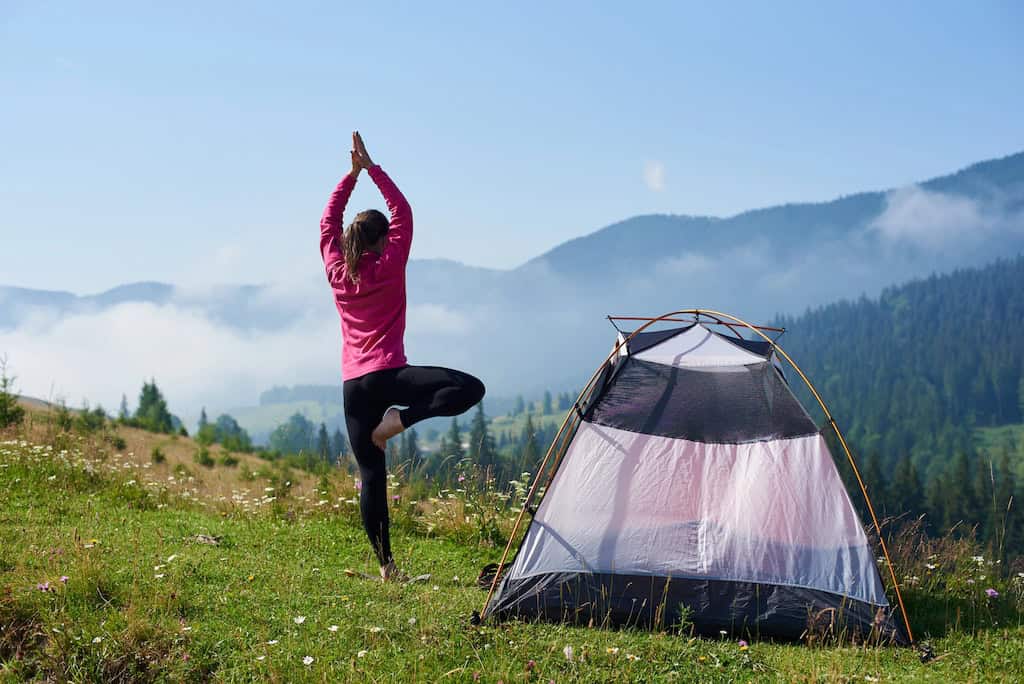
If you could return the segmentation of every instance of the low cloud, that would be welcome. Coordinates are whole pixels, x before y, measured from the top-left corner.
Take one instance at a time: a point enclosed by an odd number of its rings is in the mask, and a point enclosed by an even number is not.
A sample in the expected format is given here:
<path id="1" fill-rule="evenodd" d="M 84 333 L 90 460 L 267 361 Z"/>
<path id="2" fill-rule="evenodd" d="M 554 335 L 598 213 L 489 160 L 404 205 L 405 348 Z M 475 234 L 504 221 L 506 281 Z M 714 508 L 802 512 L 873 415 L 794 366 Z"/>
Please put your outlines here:
<path id="1" fill-rule="evenodd" d="M 155 377 L 172 410 L 187 419 L 203 404 L 221 409 L 242 403 L 254 403 L 260 392 L 275 384 L 340 382 L 340 331 L 330 312 L 324 317 L 306 318 L 282 330 L 249 332 L 213 321 L 205 312 L 176 305 L 126 303 L 102 311 L 56 318 L 47 315 L 33 316 L 15 330 L 0 332 L 0 353 L 7 353 L 12 372 L 18 376 L 17 387 L 22 394 L 51 400 L 62 399 L 74 407 L 86 400 L 115 411 L 123 392 L 133 407 L 143 380 Z"/>
<path id="2" fill-rule="evenodd" d="M 693 276 L 705 274 L 714 270 L 717 264 L 715 260 L 703 254 L 695 253 L 684 253 L 677 256 L 668 258 L 658 261 L 655 265 L 655 271 L 658 275 L 669 276 Z"/>
<path id="3" fill-rule="evenodd" d="M 646 186 L 651 190 L 655 192 L 661 192 L 665 190 L 665 165 L 660 161 L 654 160 L 650 160 L 644 163 L 643 175 L 643 179 Z"/>
<path id="4" fill-rule="evenodd" d="M 407 315 L 407 327 L 411 335 L 417 334 L 426 335 L 436 334 L 448 336 L 465 334 L 473 328 L 468 316 L 442 305 L 434 304 L 424 304 L 409 307 Z"/>
<path id="5" fill-rule="evenodd" d="M 973 242 L 987 237 L 997 223 L 996 216 L 986 210 L 977 202 L 964 197 L 929 191 L 919 186 L 911 186 L 887 193 L 885 209 L 869 226 L 869 230 L 875 231 L 888 241 L 909 243 L 929 249 L 939 249 L 954 243 Z"/>

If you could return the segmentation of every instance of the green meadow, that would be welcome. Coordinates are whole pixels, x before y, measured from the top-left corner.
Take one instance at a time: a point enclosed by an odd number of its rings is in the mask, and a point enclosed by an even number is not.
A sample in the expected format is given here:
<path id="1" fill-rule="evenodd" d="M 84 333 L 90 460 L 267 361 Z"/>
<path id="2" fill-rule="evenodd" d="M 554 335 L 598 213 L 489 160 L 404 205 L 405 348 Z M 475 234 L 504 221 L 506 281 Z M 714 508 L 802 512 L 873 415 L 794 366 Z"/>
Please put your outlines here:
<path id="1" fill-rule="evenodd" d="M 110 425 L 91 433 L 58 421 L 52 413 L 32 410 L 25 423 L 0 434 L 0 681 L 182 682 L 448 682 L 1017 681 L 1024 670 L 1023 579 L 965 537 L 928 540 L 911 525 L 893 537 L 894 561 L 902 578 L 915 637 L 931 646 L 935 658 L 923 663 L 917 650 L 809 637 L 806 643 L 782 644 L 691 637 L 685 625 L 665 631 L 620 630 L 519 622 L 470 624 L 471 611 L 481 609 L 486 594 L 474 582 L 480 567 L 498 559 L 515 513 L 515 496 L 478 487 L 430 493 L 393 481 L 393 543 L 401 566 L 412 575 L 430 574 L 428 581 L 387 585 L 344 572 L 377 572 L 359 521 L 354 480 L 343 472 L 318 478 L 246 455 L 238 465 L 201 466 L 187 460 L 195 444 Z M 160 442 L 169 456 L 154 460 L 151 448 Z"/>

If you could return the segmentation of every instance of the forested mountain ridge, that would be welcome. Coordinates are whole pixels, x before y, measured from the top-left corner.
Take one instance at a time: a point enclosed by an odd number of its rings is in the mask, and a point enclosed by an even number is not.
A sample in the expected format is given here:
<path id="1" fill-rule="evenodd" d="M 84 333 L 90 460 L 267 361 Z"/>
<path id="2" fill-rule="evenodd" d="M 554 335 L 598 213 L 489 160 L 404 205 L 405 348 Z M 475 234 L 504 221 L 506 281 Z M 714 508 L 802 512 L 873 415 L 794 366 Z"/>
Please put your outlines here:
<path id="1" fill-rule="evenodd" d="M 705 253 L 736 249 L 738 245 L 750 244 L 766 238 L 780 246 L 804 243 L 825 243 L 870 230 L 891 201 L 891 192 L 874 191 L 850 194 L 825 202 L 790 203 L 750 210 L 728 217 L 691 216 L 658 214 L 635 216 L 566 242 L 535 258 L 520 268 L 543 263 L 558 271 L 584 278 L 606 278 L 608 269 L 635 269 L 638 264 L 650 263 L 665 254 Z M 1024 151 L 997 159 L 982 161 L 950 174 L 933 178 L 916 185 L 921 191 L 998 206 L 1000 212 L 1013 213 L 1024 207 Z M 657 245 L 660 254 L 652 256 L 651 245 Z M 609 262 L 608 255 L 615 255 L 615 259 Z"/>
<path id="2" fill-rule="evenodd" d="M 891 472 L 901 457 L 907 454 L 924 477 L 939 473 L 958 453 L 971 454 L 974 449 L 974 428 L 1017 423 L 1024 421 L 1024 256 L 976 269 L 966 269 L 885 289 L 879 298 L 840 302 L 809 311 L 798 317 L 781 317 L 778 322 L 789 330 L 779 342 L 814 382 L 849 439 L 863 455 L 877 454 L 883 472 Z M 815 403 L 794 383 L 806 407 Z"/>

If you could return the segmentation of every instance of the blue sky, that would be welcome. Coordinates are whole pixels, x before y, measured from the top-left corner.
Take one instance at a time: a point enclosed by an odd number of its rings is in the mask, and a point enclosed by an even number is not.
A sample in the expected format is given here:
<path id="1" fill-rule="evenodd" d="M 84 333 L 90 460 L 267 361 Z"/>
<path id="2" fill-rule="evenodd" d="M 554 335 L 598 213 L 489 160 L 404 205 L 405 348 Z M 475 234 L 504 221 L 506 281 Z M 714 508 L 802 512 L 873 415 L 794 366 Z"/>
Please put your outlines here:
<path id="1" fill-rule="evenodd" d="M 317 224 L 326 196 L 348 167 L 349 133 L 358 127 L 376 161 L 388 170 L 413 203 L 418 225 L 413 258 L 445 257 L 484 267 L 510 268 L 566 240 L 635 214 L 658 212 L 725 215 L 780 202 L 825 200 L 844 193 L 898 186 L 1024 149 L 1023 6 L 1018 3 L 736 3 L 722 10 L 713 3 L 245 3 L 182 3 L 6 1 L 0 5 L 0 237 L 0 283 L 87 293 L 139 279 L 188 284 L 280 281 L 318 271 Z M 365 177 L 351 209 L 382 205 Z"/>

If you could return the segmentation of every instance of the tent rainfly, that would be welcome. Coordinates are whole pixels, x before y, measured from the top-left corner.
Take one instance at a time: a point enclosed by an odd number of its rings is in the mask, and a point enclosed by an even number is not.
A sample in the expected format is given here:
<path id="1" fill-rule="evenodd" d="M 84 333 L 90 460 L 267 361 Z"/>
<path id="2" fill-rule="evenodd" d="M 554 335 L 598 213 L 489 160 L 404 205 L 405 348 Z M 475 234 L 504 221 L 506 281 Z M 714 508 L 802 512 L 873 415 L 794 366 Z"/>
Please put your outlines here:
<path id="1" fill-rule="evenodd" d="M 534 482 L 524 511 L 534 514 L 513 560 L 505 563 L 514 540 L 510 540 L 484 606 L 483 617 L 541 619 L 586 624 L 665 626 L 687 620 L 698 634 L 717 636 L 722 631 L 754 638 L 799 639 L 812 630 L 905 644 L 913 640 L 904 612 L 900 621 L 887 598 L 872 548 L 839 475 L 823 435 L 789 388 L 777 356 L 784 357 L 806 382 L 802 371 L 762 330 L 720 312 L 688 310 L 653 319 L 631 334 L 620 334 L 615 349 L 588 384 L 568 416 Z M 654 322 L 688 313 L 697 323 L 668 330 L 647 331 Z M 530 506 L 545 472 L 550 472 L 539 506 Z M 744 326 L 764 339 L 748 340 L 734 332 Z M 838 427 L 838 439 L 856 469 Z M 836 426 L 826 406 L 821 405 L 830 424 Z M 711 329 L 725 324 L 733 334 Z"/>

